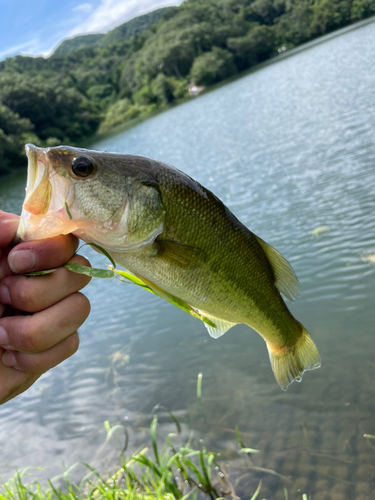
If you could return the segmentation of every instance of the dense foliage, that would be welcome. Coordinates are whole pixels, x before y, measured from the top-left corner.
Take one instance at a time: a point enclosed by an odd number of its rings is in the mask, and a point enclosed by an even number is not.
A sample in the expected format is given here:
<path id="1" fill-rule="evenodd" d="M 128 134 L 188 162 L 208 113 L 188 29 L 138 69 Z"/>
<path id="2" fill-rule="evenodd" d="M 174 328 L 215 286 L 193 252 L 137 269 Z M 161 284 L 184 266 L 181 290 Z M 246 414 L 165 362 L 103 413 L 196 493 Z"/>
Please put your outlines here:
<path id="1" fill-rule="evenodd" d="M 58 49 L 50 58 L 16 56 L 0 62 L 0 174 L 25 164 L 22 145 L 29 141 L 42 145 L 54 145 L 62 143 L 77 144 L 98 131 L 103 132 L 116 125 L 188 95 L 188 84 L 209 85 L 248 68 L 277 54 L 281 47 L 290 48 L 358 20 L 375 14 L 375 0 L 187 0 L 178 7 L 167 8 L 133 20 L 102 36 L 77 37 L 68 43 L 66 53 Z M 85 37 L 89 44 L 81 44 Z"/>

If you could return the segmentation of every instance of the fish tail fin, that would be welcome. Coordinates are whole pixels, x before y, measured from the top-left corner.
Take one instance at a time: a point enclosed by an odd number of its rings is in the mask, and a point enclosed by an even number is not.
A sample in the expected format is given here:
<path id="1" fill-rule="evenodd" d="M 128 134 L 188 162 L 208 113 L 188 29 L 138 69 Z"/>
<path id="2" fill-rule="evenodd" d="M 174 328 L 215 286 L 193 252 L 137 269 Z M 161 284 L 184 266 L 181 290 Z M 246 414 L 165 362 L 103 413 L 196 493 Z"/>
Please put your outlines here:
<path id="1" fill-rule="evenodd" d="M 286 390 L 287 388 L 294 380 L 301 382 L 304 371 L 313 370 L 320 367 L 321 363 L 319 353 L 312 339 L 304 327 L 301 324 L 302 330 L 302 334 L 296 345 L 292 347 L 285 347 L 280 349 L 269 343 L 267 343 L 270 359 L 275 378 L 282 390 Z"/>

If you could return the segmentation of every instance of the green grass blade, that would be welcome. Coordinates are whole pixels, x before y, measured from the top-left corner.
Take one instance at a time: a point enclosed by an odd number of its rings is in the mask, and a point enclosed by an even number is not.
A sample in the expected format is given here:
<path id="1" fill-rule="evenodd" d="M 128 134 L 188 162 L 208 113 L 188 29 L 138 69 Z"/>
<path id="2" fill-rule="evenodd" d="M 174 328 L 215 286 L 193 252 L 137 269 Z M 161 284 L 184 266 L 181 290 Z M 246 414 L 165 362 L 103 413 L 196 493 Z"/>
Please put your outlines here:
<path id="1" fill-rule="evenodd" d="M 72 220 L 72 216 L 68 206 L 67 202 L 65 202 L 65 207 L 67 214 L 69 218 L 69 220 Z"/>
<path id="2" fill-rule="evenodd" d="M 255 449 L 247 448 L 242 448 L 240 451 L 240 452 L 249 454 L 249 453 L 252 454 L 259 453 L 260 451 Z"/>
<path id="3" fill-rule="evenodd" d="M 205 477 L 207 486 L 210 487 L 211 481 L 211 469 L 206 467 L 205 459 L 205 455 L 203 451 L 201 451 L 200 454 L 200 462 L 201 468 Z"/>
<path id="4" fill-rule="evenodd" d="M 150 430 L 150 432 L 152 443 L 155 459 L 158 465 L 160 466 L 160 460 L 157 447 L 156 436 L 157 419 L 156 415 L 153 419 Z"/>
<path id="5" fill-rule="evenodd" d="M 88 245 L 95 248 L 101 252 L 104 256 L 106 256 L 111 263 L 114 269 L 115 267 L 116 269 L 116 264 L 115 262 L 109 253 L 104 249 L 98 245 L 94 243 L 88 243 Z"/>
<path id="6" fill-rule="evenodd" d="M 201 398 L 202 392 L 201 388 L 202 386 L 202 380 L 203 374 L 201 373 L 198 374 L 197 383 L 197 397 L 200 398 Z"/>
<path id="7" fill-rule="evenodd" d="M 243 443 L 239 429 L 238 425 L 236 425 L 235 428 L 236 435 L 238 444 L 242 447 L 240 448 L 245 448 L 245 445 Z"/>
<path id="8" fill-rule="evenodd" d="M 253 496 L 252 496 L 250 500 L 255 500 L 257 497 L 260 491 L 262 484 L 262 480 L 260 480 L 258 487 Z"/>

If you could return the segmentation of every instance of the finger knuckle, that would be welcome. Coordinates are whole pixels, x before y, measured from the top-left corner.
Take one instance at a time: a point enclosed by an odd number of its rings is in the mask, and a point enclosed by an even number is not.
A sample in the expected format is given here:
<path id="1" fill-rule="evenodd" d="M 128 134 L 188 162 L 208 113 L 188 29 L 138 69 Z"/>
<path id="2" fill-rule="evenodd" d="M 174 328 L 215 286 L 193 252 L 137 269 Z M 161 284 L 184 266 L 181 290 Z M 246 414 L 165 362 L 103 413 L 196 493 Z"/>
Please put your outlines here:
<path id="1" fill-rule="evenodd" d="M 29 318 L 25 318 L 20 327 L 18 331 L 18 335 L 17 349 L 28 352 L 37 352 L 43 349 L 43 340 L 39 329 L 36 329 L 34 325 L 31 317 Z"/>
<path id="2" fill-rule="evenodd" d="M 27 312 L 33 312 L 37 311 L 40 307 L 40 298 L 34 285 L 34 282 L 26 278 L 21 278 L 18 282 L 16 288 L 14 295 L 15 295 L 15 300 L 18 306 L 23 310 Z"/>

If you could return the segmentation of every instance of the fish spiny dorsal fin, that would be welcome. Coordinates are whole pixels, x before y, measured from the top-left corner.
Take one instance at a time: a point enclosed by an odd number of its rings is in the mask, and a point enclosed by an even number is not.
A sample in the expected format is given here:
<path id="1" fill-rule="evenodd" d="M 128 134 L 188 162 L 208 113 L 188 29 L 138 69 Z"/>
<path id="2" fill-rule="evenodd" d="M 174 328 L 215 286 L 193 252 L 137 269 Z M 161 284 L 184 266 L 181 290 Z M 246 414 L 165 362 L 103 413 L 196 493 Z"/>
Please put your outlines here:
<path id="1" fill-rule="evenodd" d="M 279 252 L 256 235 L 254 235 L 264 251 L 270 263 L 275 275 L 275 284 L 278 289 L 288 300 L 293 301 L 293 299 L 298 297 L 300 292 L 298 279 L 289 263 Z"/>
<path id="2" fill-rule="evenodd" d="M 199 313 L 203 315 L 216 325 L 216 328 L 213 327 L 206 323 L 205 322 L 205 327 L 206 327 L 211 337 L 216 339 L 220 337 L 225 333 L 231 328 L 237 324 L 238 323 L 232 323 L 218 318 L 210 315 L 203 311 L 198 310 Z"/>

